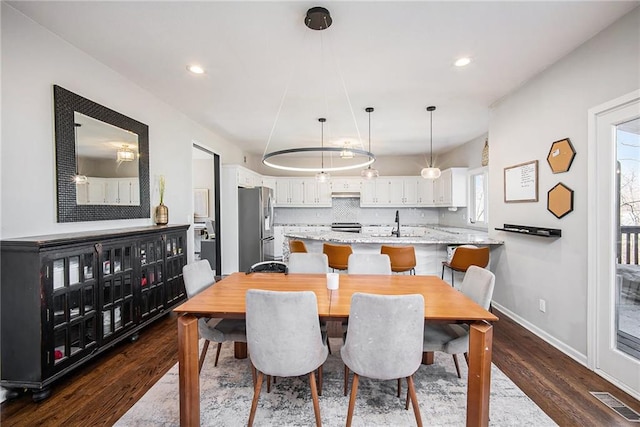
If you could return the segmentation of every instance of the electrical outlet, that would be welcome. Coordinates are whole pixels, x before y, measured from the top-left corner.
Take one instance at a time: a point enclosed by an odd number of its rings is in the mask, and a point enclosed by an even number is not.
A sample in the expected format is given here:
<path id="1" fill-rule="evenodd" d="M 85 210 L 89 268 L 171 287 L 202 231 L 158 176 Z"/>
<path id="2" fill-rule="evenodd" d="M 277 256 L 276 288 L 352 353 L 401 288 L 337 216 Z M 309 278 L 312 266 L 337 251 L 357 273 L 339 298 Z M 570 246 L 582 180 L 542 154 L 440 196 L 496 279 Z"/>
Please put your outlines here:
<path id="1" fill-rule="evenodd" d="M 544 313 L 546 312 L 546 301 L 544 299 L 540 299 L 539 302 L 539 310 Z"/>

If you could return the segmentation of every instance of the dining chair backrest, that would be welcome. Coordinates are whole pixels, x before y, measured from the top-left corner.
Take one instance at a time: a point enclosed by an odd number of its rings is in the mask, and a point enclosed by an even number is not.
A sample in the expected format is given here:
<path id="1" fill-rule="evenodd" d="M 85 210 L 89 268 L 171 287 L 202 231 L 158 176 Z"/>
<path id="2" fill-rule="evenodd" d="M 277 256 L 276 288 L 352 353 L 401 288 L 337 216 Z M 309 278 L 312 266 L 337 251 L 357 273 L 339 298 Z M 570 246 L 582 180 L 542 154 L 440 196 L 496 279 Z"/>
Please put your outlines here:
<path id="1" fill-rule="evenodd" d="M 486 309 L 488 309 L 490 305 L 495 283 L 495 275 L 489 270 L 476 266 L 470 266 L 466 272 L 461 286 L 460 291 L 479 305 Z"/>
<path id="2" fill-rule="evenodd" d="M 328 272 L 328 259 L 327 255 L 319 253 L 291 253 L 289 256 L 288 272 L 291 274 L 296 274 L 300 273 L 307 274 L 324 274 Z"/>
<path id="3" fill-rule="evenodd" d="M 421 365 L 423 349 L 424 311 L 424 299 L 422 295 L 381 295 L 354 293 L 351 300 L 348 328 L 345 343 L 341 351 L 342 358 L 352 371 L 362 376 L 383 380 L 403 378 L 413 375 Z"/>
<path id="4" fill-rule="evenodd" d="M 368 254 L 352 253 L 348 259 L 348 274 L 373 274 L 388 275 L 392 274 L 390 259 L 388 255 L 384 254 Z"/>
<path id="5" fill-rule="evenodd" d="M 215 235 L 215 228 L 214 221 L 210 219 L 206 219 L 205 222 L 206 230 L 209 238 L 213 238 Z"/>
<path id="6" fill-rule="evenodd" d="M 252 362 L 257 370 L 267 375 L 282 377 L 305 375 L 317 369 L 326 360 L 328 350 L 322 339 L 320 328 L 316 295 L 312 291 L 286 292 L 251 289 L 246 292 L 246 331 L 249 354 Z"/>
<path id="7" fill-rule="evenodd" d="M 306 246 L 304 242 L 300 240 L 291 240 L 290 239 L 289 244 L 290 253 L 304 253 L 308 252 Z"/>
<path id="8" fill-rule="evenodd" d="M 215 283 L 215 276 L 208 261 L 209 260 L 200 260 L 193 263 L 188 264 L 183 267 L 183 276 L 187 297 L 191 298 L 206 288 Z"/>

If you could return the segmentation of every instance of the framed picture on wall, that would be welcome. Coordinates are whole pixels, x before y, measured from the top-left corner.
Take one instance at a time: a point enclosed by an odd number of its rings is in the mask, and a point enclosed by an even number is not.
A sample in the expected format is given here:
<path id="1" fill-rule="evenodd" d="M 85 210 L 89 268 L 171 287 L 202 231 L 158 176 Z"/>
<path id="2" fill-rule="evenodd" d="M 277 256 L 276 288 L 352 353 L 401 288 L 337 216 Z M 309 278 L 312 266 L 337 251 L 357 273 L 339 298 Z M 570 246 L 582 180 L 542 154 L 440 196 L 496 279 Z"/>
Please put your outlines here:
<path id="1" fill-rule="evenodd" d="M 193 189 L 194 209 L 194 219 L 203 219 L 209 217 L 209 189 Z"/>
<path id="2" fill-rule="evenodd" d="M 504 168 L 504 200 L 506 203 L 521 202 L 538 202 L 538 160 L 533 161 L 527 162 Z"/>

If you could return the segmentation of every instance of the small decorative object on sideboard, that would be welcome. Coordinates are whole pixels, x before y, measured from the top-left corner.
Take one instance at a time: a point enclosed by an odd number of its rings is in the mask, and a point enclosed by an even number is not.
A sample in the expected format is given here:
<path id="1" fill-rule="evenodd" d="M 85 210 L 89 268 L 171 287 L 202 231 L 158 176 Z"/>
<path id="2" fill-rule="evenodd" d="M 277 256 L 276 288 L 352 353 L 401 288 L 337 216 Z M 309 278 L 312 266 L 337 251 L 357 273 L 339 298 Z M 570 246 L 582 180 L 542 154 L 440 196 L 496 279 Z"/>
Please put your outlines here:
<path id="1" fill-rule="evenodd" d="M 160 204 L 156 207 L 155 212 L 155 221 L 157 225 L 166 225 L 168 222 L 168 208 L 163 202 L 164 198 L 165 184 L 165 180 L 164 175 L 161 175 L 159 179 L 159 184 Z"/>
<path id="2" fill-rule="evenodd" d="M 550 228 L 529 226 L 509 224 L 503 224 L 505 225 L 501 228 L 496 227 L 495 230 L 502 231 L 531 235 L 546 237 L 561 237 L 561 229 L 554 229 Z"/>

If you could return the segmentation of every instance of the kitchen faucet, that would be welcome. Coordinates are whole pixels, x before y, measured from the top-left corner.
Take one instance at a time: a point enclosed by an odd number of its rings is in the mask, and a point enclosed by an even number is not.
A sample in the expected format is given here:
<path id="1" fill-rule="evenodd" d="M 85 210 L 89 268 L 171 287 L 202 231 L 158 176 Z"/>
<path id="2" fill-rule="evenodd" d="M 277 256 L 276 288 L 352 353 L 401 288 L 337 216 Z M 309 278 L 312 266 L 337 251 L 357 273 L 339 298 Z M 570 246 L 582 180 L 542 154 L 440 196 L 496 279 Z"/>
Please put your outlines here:
<path id="1" fill-rule="evenodd" d="M 397 236 L 395 237 L 400 237 L 400 227 L 399 212 L 400 211 L 396 210 L 395 220 L 396 224 L 396 230 L 391 232 L 391 234 Z"/>

